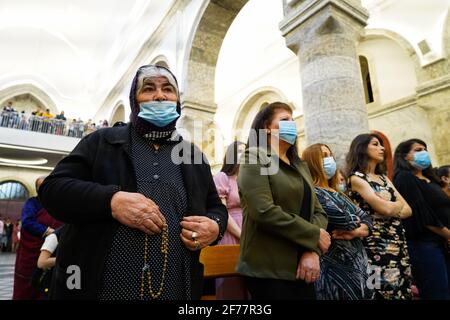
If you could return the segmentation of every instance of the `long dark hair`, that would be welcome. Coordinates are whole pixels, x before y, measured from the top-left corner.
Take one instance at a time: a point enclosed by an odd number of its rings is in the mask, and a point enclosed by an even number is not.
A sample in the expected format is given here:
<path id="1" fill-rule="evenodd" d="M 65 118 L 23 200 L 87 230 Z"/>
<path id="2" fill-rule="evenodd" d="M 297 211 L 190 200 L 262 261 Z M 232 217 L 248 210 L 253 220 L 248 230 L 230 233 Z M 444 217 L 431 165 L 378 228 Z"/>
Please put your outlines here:
<path id="1" fill-rule="evenodd" d="M 346 160 L 345 175 L 348 176 L 353 172 L 358 171 L 364 173 L 368 170 L 369 157 L 367 151 L 369 145 L 373 138 L 376 138 L 382 146 L 384 146 L 382 140 L 377 134 L 373 133 L 369 133 L 367 134 L 361 134 L 354 138 L 350 146 L 349 152 L 347 153 Z M 386 164 L 384 158 L 383 162 L 377 164 L 375 168 L 375 174 L 382 175 L 386 175 Z"/>
<path id="2" fill-rule="evenodd" d="M 222 169 L 221 167 L 221 172 L 223 172 L 228 176 L 233 176 L 238 174 L 239 170 L 239 165 L 238 152 L 239 146 L 244 145 L 246 145 L 242 142 L 238 141 L 234 141 L 233 143 L 228 146 L 223 162 Z"/>
<path id="3" fill-rule="evenodd" d="M 287 111 L 292 114 L 292 110 L 290 106 L 285 103 L 281 102 L 274 102 L 261 109 L 258 113 L 252 123 L 248 141 L 247 142 L 247 148 L 251 147 L 255 147 L 254 142 L 256 140 L 256 147 L 260 147 L 262 143 L 260 140 L 259 132 L 268 128 L 272 121 L 276 112 L 279 110 L 283 110 Z M 295 160 L 300 160 L 297 149 L 297 143 L 289 147 L 286 155 L 291 162 Z M 270 146 L 270 139 L 267 138 L 267 146 Z"/>
<path id="4" fill-rule="evenodd" d="M 445 165 L 436 169 L 436 173 L 439 178 L 442 179 L 443 176 L 448 176 L 450 172 L 450 165 Z"/>
<path id="5" fill-rule="evenodd" d="M 400 143 L 395 150 L 394 155 L 394 178 L 400 171 L 404 170 L 413 172 L 415 169 L 405 158 L 411 150 L 413 144 L 415 143 L 419 144 L 423 146 L 427 149 L 426 143 L 422 140 L 415 138 L 413 138 Z M 442 182 L 437 176 L 433 169 L 432 164 L 426 169 L 422 170 L 422 174 L 431 181 L 440 185 L 442 185 Z"/>

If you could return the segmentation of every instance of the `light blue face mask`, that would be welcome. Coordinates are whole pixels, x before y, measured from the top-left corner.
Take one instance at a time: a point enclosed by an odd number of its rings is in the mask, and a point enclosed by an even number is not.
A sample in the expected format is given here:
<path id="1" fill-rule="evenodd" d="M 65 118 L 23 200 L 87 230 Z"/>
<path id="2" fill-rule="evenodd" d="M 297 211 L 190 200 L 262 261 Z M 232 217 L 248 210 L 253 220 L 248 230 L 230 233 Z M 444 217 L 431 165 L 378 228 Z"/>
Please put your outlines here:
<path id="1" fill-rule="evenodd" d="M 336 163 L 333 157 L 325 157 L 327 158 L 323 158 L 323 166 L 326 177 L 328 180 L 332 178 L 335 175 L 336 171 Z"/>
<path id="2" fill-rule="evenodd" d="M 151 101 L 147 102 L 143 102 L 139 104 L 140 108 L 140 112 L 137 116 L 159 127 L 163 127 L 167 125 L 175 120 L 179 117 L 179 113 L 177 111 L 177 102 L 171 101 Z"/>
<path id="3" fill-rule="evenodd" d="M 345 193 L 347 191 L 347 187 L 345 183 L 339 183 L 338 185 L 338 189 L 340 192 Z"/>
<path id="4" fill-rule="evenodd" d="M 423 170 L 428 168 L 431 164 L 431 160 L 429 154 L 426 150 L 422 150 L 424 151 L 416 152 L 414 154 L 414 158 L 412 162 L 411 160 L 411 165 L 418 169 Z"/>
<path id="5" fill-rule="evenodd" d="M 292 145 L 294 145 L 297 138 L 297 132 L 296 125 L 294 121 L 287 121 L 281 120 L 283 121 L 279 121 L 279 139 L 280 139 Z"/>

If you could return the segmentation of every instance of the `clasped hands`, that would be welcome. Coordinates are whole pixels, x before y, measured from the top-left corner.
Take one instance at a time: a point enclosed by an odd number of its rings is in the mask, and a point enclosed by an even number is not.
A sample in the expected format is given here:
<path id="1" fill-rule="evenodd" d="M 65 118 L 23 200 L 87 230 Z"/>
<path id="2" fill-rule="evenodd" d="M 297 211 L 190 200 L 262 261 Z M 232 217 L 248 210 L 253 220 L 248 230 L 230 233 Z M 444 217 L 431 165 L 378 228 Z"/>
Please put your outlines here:
<path id="1" fill-rule="evenodd" d="M 153 235 L 161 233 L 166 222 L 166 219 L 155 202 L 139 193 L 134 193 L 119 191 L 112 196 L 111 203 L 111 209 L 113 218 L 120 222 L 120 223 L 129 227 L 138 229 L 149 235 Z M 209 245 L 217 239 L 219 232 L 219 226 L 215 221 L 205 216 L 196 216 L 192 215 L 183 218 L 181 222 L 181 232 L 180 236 L 182 241 L 187 248 L 192 251 L 199 250 Z"/>
<path id="2" fill-rule="evenodd" d="M 320 277 L 320 263 L 319 256 L 316 252 L 310 251 L 306 251 L 301 257 L 297 267 L 296 274 L 296 279 L 300 279 L 305 281 L 307 283 L 311 283 L 317 281 Z M 321 228 L 319 236 L 318 247 L 324 255 L 328 250 L 331 243 L 331 238 L 328 232 Z"/>

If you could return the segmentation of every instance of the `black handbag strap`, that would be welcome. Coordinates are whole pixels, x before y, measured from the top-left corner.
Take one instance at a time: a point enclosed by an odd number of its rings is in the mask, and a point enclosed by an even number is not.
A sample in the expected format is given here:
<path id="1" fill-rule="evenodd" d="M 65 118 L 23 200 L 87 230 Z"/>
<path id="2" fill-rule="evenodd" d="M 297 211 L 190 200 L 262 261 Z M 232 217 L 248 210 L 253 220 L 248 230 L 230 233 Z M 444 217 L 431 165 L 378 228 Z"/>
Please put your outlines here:
<path id="1" fill-rule="evenodd" d="M 303 191 L 304 189 L 303 195 L 303 199 L 300 210 L 300 216 L 305 219 L 305 220 L 310 221 L 311 213 L 311 189 L 310 187 L 304 178 L 302 178 L 303 182 Z"/>

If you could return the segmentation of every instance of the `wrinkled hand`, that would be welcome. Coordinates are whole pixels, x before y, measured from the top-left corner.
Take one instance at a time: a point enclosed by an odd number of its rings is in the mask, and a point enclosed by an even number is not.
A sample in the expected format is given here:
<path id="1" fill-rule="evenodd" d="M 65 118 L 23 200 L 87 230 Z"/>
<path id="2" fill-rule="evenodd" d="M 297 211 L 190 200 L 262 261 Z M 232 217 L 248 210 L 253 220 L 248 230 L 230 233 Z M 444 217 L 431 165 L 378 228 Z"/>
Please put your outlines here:
<path id="1" fill-rule="evenodd" d="M 311 283 L 317 281 L 320 277 L 320 266 L 319 255 L 315 252 L 305 252 L 302 256 L 297 267 L 296 278 L 303 280 L 307 283 Z"/>
<path id="2" fill-rule="evenodd" d="M 180 223 L 182 228 L 180 236 L 182 241 L 189 250 L 194 251 L 199 250 L 209 245 L 214 242 L 217 238 L 219 234 L 219 227 L 217 222 L 205 216 L 188 216 L 183 218 L 183 221 Z M 197 233 L 194 239 L 192 238 L 193 232 Z"/>
<path id="3" fill-rule="evenodd" d="M 159 234 L 162 230 L 163 226 L 166 222 L 165 218 L 161 213 L 158 206 L 150 199 L 139 193 L 132 193 L 119 191 L 112 196 L 111 203 L 112 217 L 120 222 L 120 223 L 130 227 L 138 229 L 150 235 Z"/>
<path id="4" fill-rule="evenodd" d="M 331 243 L 331 239 L 329 233 L 325 230 L 321 228 L 320 229 L 320 233 L 318 245 L 320 250 L 323 252 L 321 253 L 326 253 Z"/>

